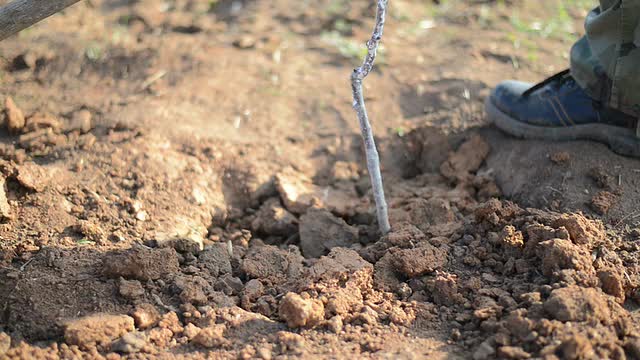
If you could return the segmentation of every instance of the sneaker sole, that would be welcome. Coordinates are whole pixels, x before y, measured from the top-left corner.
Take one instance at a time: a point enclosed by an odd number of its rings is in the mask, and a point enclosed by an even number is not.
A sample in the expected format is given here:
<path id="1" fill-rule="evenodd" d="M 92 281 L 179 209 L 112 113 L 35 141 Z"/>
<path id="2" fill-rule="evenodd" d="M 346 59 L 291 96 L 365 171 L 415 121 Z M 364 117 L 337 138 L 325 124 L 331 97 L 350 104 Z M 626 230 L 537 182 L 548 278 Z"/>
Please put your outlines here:
<path id="1" fill-rule="evenodd" d="M 589 140 L 603 143 L 609 146 L 612 151 L 625 156 L 640 157 L 640 140 L 632 130 L 616 126 L 603 124 L 593 124 L 577 125 L 569 127 L 547 127 L 531 125 L 520 122 L 512 117 L 503 112 L 493 104 L 489 97 L 485 102 L 485 109 L 489 119 L 496 127 L 509 134 L 518 138 L 555 141 Z"/>

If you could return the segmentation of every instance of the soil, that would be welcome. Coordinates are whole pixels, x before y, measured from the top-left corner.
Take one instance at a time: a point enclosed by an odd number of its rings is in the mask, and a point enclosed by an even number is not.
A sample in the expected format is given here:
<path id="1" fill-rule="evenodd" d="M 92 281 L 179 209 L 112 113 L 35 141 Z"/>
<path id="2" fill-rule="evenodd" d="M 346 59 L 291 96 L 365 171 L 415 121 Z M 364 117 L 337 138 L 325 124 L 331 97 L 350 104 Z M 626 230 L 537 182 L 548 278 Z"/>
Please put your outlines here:
<path id="1" fill-rule="evenodd" d="M 348 80 L 350 69 L 358 60 L 345 44 L 363 42 L 371 29 L 372 2 L 300 1 L 94 1 L 83 2 L 0 44 L 2 124 L 0 140 L 0 359 L 228 358 L 569 359 L 640 358 L 640 220 L 640 161 L 615 155 L 602 145 L 586 142 L 551 143 L 515 140 L 487 125 L 482 104 L 492 86 L 506 77 L 535 81 L 565 67 L 569 42 L 549 37 L 538 45 L 540 60 L 523 55 L 506 35 L 514 11 L 544 17 L 547 6 L 516 1 L 427 4 L 422 1 L 392 1 L 381 60 L 365 83 L 365 93 L 382 160 L 392 231 L 379 235 Z M 569 13 L 577 29 L 585 13 Z M 495 15 L 487 27 L 487 11 Z"/>

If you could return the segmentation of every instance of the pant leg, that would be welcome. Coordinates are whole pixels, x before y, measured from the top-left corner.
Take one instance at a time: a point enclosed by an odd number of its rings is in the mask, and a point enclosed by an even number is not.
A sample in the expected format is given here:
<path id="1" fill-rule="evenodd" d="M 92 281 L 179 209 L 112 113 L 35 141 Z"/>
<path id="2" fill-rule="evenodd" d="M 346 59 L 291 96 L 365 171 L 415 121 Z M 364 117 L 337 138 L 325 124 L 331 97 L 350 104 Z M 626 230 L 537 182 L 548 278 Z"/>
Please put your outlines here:
<path id="1" fill-rule="evenodd" d="M 640 117 L 640 0 L 600 0 L 600 6 L 589 13 L 585 23 L 586 35 L 575 44 L 571 51 L 571 68 L 572 74 L 576 80 L 592 97 L 601 101 L 613 108 Z"/>

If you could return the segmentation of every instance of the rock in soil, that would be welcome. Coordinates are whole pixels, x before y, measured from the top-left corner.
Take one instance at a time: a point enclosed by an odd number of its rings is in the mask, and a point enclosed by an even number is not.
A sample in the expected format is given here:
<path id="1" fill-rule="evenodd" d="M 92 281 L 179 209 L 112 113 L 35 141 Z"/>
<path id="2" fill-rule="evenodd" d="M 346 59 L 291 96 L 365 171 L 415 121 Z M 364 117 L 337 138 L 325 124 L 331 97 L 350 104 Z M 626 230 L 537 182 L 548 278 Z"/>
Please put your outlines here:
<path id="1" fill-rule="evenodd" d="M 177 254 L 174 249 L 170 248 L 158 249 L 150 249 L 142 246 L 138 246 L 128 250 L 109 253 L 104 256 L 102 270 L 104 275 L 110 277 L 122 277 L 126 279 L 135 279 L 143 281 L 156 280 L 164 277 L 170 274 L 178 272 L 179 268 L 179 263 Z"/>
<path id="2" fill-rule="evenodd" d="M 10 134 L 16 134 L 21 133 L 25 125 L 25 118 L 23 112 L 18 108 L 10 96 L 5 99 L 4 118 L 4 123 L 8 130 Z"/>
<path id="3" fill-rule="evenodd" d="M 6 181 L 4 177 L 0 175 L 0 221 L 11 220 L 13 217 L 10 205 L 9 206 L 8 200 L 6 194 Z"/>
<path id="4" fill-rule="evenodd" d="M 77 345 L 83 349 L 90 349 L 96 347 L 106 347 L 114 340 L 129 332 L 134 331 L 134 319 L 128 316 L 124 315 L 95 314 L 90 316 L 72 320 L 68 322 L 64 325 L 64 337 L 67 343 L 73 345 Z"/>
<path id="5" fill-rule="evenodd" d="M 320 209 L 310 209 L 300 220 L 300 247 L 305 257 L 310 258 L 317 258 L 328 253 L 329 250 L 335 247 L 349 247 L 359 241 L 357 229 L 349 225 L 342 219 L 335 216 L 326 210 Z"/>
<path id="6" fill-rule="evenodd" d="M 285 320 L 290 328 L 309 327 L 314 327 L 324 320 L 324 305 L 320 300 L 316 299 L 304 298 L 297 294 L 293 293 L 288 293 L 281 301 L 279 309 L 279 314 L 282 319 Z"/>

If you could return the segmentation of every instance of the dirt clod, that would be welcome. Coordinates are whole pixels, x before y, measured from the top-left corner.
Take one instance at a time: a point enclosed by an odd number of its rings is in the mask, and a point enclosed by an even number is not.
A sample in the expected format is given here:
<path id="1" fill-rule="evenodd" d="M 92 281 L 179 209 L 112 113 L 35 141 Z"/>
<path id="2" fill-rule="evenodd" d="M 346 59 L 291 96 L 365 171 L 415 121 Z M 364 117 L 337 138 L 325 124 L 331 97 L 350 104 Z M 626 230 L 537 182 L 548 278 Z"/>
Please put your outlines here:
<path id="1" fill-rule="evenodd" d="M 130 354 L 140 352 L 147 344 L 147 338 L 145 334 L 140 332 L 131 332 L 124 335 L 119 339 L 112 344 L 111 349 L 113 351 L 126 354 Z"/>
<path id="2" fill-rule="evenodd" d="M 589 169 L 588 176 L 595 182 L 598 187 L 605 189 L 611 187 L 612 178 L 606 170 L 606 169 L 600 166 Z"/>
<path id="3" fill-rule="evenodd" d="M 119 291 L 120 295 L 127 299 L 131 300 L 135 300 L 141 297 L 146 293 L 142 285 L 139 281 L 135 280 L 128 281 L 128 280 L 121 279 L 119 283 Z"/>
<path id="4" fill-rule="evenodd" d="M 252 223 L 252 229 L 256 232 L 279 236 L 289 236 L 295 233 L 298 228 L 298 221 L 296 217 L 281 206 L 279 199 L 270 199 L 261 206 L 256 215 L 256 219 Z"/>
<path id="5" fill-rule="evenodd" d="M 592 197 L 590 204 L 592 210 L 600 215 L 604 215 L 608 213 L 612 206 L 616 203 L 617 199 L 616 195 L 608 191 L 600 191 Z"/>
<path id="6" fill-rule="evenodd" d="M 23 131 L 28 133 L 33 132 L 44 129 L 50 129 L 54 132 L 58 132 L 62 126 L 60 121 L 52 115 L 48 113 L 41 112 L 37 112 L 27 117 L 25 121 L 25 126 Z"/>
<path id="7" fill-rule="evenodd" d="M 158 249 L 151 249 L 140 246 L 129 250 L 107 254 L 103 260 L 103 273 L 109 277 L 122 277 L 126 279 L 135 279 L 144 281 L 151 280 L 156 280 L 177 271 L 179 267 L 178 258 L 176 252 L 172 248 Z"/>
<path id="8" fill-rule="evenodd" d="M 524 350 L 520 347 L 516 346 L 503 346 L 498 348 L 497 355 L 502 358 L 518 360 L 531 358 L 531 355 Z"/>
<path id="9" fill-rule="evenodd" d="M 160 319 L 160 315 L 157 309 L 152 304 L 144 303 L 136 306 L 133 310 L 130 315 L 134 319 L 136 328 L 143 330 L 154 326 Z"/>
<path id="10" fill-rule="evenodd" d="M 216 244 L 209 247 L 202 252 L 198 254 L 199 261 L 209 272 L 212 277 L 217 277 L 222 275 L 231 273 L 232 269 L 230 258 L 225 245 L 221 244 Z"/>
<path id="11" fill-rule="evenodd" d="M 447 260 L 446 252 L 439 248 L 437 248 L 428 243 L 425 243 L 414 249 L 404 249 L 393 253 L 393 261 L 397 271 L 410 278 L 427 274 L 443 267 Z"/>
<path id="12" fill-rule="evenodd" d="M 70 122 L 66 130 L 73 131 L 77 131 L 81 133 L 87 133 L 92 130 L 93 125 L 92 122 L 92 116 L 90 111 L 85 109 L 80 110 L 76 111 L 72 114 Z"/>
<path id="13" fill-rule="evenodd" d="M 490 150 L 490 145 L 479 135 L 475 135 L 470 139 L 463 143 L 456 151 L 451 153 L 446 161 L 441 165 L 440 172 L 446 177 L 452 180 L 458 180 L 458 181 L 467 179 L 470 173 L 479 169 L 481 165 L 488 155 Z"/>
<path id="14" fill-rule="evenodd" d="M 272 246 L 263 246 L 250 249 L 241 265 L 242 272 L 252 279 L 263 279 L 272 282 L 279 282 L 285 279 L 298 277 L 302 270 L 302 263 L 303 259 L 299 252 L 282 250 Z"/>
<path id="15" fill-rule="evenodd" d="M 310 209 L 300 220 L 300 247 L 305 257 L 310 258 L 317 258 L 325 254 L 331 249 L 335 247 L 348 247 L 358 242 L 358 230 L 347 224 L 344 220 L 337 217 L 326 210 L 320 209 Z"/>
<path id="16" fill-rule="evenodd" d="M 104 347 L 110 345 L 112 341 L 129 332 L 134 331 L 134 319 L 128 316 L 124 315 L 95 314 L 83 318 L 72 320 L 65 324 L 64 329 L 64 338 L 69 344 L 76 345 L 84 349 L 90 349 L 97 346 Z"/>
<path id="17" fill-rule="evenodd" d="M 544 303 L 544 309 L 556 319 L 564 322 L 571 321 L 581 321 L 594 320 L 609 324 L 612 320 L 612 314 L 609 306 L 603 294 L 592 288 L 585 288 L 573 286 L 554 290 L 551 294 L 550 298 Z"/>
<path id="18" fill-rule="evenodd" d="M 281 301 L 279 308 L 279 316 L 286 321 L 289 327 L 293 328 L 304 327 L 312 327 L 319 324 L 324 318 L 324 307 L 322 301 L 315 299 L 306 299 L 295 293 L 288 293 Z"/>
<path id="19" fill-rule="evenodd" d="M 197 335 L 193 338 L 192 342 L 205 348 L 213 348 L 217 347 L 222 346 L 227 343 L 226 339 L 224 337 L 224 333 L 226 330 L 226 326 L 223 324 L 215 324 L 204 328 L 199 331 Z"/>
<path id="20" fill-rule="evenodd" d="M 31 191 L 40 192 L 44 190 L 47 186 L 51 180 L 51 176 L 48 171 L 39 165 L 33 162 L 28 162 L 23 164 L 18 167 L 17 172 L 16 180 L 25 188 Z"/>
<path id="21" fill-rule="evenodd" d="M 0 221 L 11 220 L 13 217 L 11 208 L 8 202 L 6 191 L 6 181 L 4 177 L 0 175 Z"/>
<path id="22" fill-rule="evenodd" d="M 5 101 L 4 114 L 4 123 L 8 130 L 12 134 L 17 134 L 21 132 L 25 125 L 25 118 L 23 112 L 16 105 L 11 97 L 6 97 Z"/>
<path id="23" fill-rule="evenodd" d="M 276 176 L 276 185 L 281 198 L 286 208 L 290 211 L 297 214 L 302 214 L 311 206 L 316 202 L 320 202 L 316 195 L 318 192 L 316 187 L 311 182 L 311 181 L 289 169 L 289 170 L 284 171 Z"/>
<path id="24" fill-rule="evenodd" d="M 0 332 L 0 355 L 3 355 L 10 349 L 11 345 L 11 340 L 10 336 L 3 332 Z"/>

